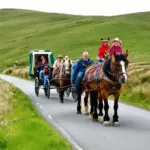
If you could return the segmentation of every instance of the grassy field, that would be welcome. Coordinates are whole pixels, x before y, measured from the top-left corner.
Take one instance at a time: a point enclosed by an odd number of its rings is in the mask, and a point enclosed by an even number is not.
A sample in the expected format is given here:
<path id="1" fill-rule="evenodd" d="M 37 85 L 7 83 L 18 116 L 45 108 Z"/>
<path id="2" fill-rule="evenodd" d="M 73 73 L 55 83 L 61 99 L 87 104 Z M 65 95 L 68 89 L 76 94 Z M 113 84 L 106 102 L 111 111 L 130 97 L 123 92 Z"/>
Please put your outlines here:
<path id="1" fill-rule="evenodd" d="M 59 14 L 53 14 L 33 11 L 21 10 L 9 10 L 0 10 L 0 58 L 1 62 L 0 64 L 0 68 L 10 66 L 17 60 L 21 66 L 28 65 L 28 51 L 31 49 L 48 49 L 52 50 L 55 55 L 62 54 L 67 54 L 73 59 L 78 59 L 83 51 L 87 50 L 90 54 L 93 59 L 95 59 L 97 54 L 97 50 L 99 46 L 100 42 L 100 38 L 104 36 L 113 38 L 117 36 L 123 41 L 123 47 L 124 51 L 129 48 L 130 57 L 130 61 L 137 61 L 150 60 L 149 56 L 150 54 L 149 48 L 150 46 L 150 12 L 125 15 L 110 17 L 88 17 L 78 16 Z"/>
<path id="2" fill-rule="evenodd" d="M 21 91 L 4 81 L 0 80 L 0 132 L 0 150 L 53 150 L 70 150 L 72 149 L 70 145 L 51 127 L 42 118 L 33 108 L 27 96 L 24 95 Z"/>
<path id="3" fill-rule="evenodd" d="M 120 99 L 123 102 L 125 102 L 132 105 L 144 108 L 150 110 L 150 68 L 150 61 L 149 63 L 145 62 L 135 63 L 130 64 L 128 71 L 128 78 L 129 76 L 127 83 L 124 85 Z"/>

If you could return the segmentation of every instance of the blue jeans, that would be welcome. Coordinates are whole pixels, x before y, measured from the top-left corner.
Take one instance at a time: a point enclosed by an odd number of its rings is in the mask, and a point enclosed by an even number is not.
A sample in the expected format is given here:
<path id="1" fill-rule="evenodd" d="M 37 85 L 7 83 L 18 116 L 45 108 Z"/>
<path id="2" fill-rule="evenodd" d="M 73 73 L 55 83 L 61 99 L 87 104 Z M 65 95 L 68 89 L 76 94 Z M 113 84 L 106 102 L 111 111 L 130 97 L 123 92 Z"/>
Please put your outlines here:
<path id="1" fill-rule="evenodd" d="M 75 88 L 75 90 L 78 94 L 81 90 L 81 89 L 80 85 L 82 80 L 84 76 L 84 72 L 80 72 L 77 74 L 77 78 Z"/>
<path id="2" fill-rule="evenodd" d="M 47 86 L 47 80 L 49 77 L 50 76 L 44 75 L 44 88 L 48 87 Z"/>
<path id="3" fill-rule="evenodd" d="M 42 69 L 39 74 L 39 78 L 43 80 L 43 75 L 44 71 Z"/>
<path id="4" fill-rule="evenodd" d="M 40 76 L 39 74 L 41 80 L 42 80 L 43 83 L 44 81 L 44 88 L 46 88 L 47 84 L 47 80 L 49 76 L 45 75 L 44 76 L 44 71 L 42 69 L 40 72 Z"/>
<path id="5" fill-rule="evenodd" d="M 98 60 L 98 64 L 102 64 L 102 61 L 100 60 Z"/>

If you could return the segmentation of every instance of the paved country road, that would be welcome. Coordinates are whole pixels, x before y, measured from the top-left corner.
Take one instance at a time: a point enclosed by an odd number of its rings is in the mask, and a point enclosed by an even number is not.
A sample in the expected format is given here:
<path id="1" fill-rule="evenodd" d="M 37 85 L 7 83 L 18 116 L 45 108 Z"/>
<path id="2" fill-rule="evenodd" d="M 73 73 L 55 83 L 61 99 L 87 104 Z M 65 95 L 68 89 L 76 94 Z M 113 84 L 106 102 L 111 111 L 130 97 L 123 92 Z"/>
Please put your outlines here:
<path id="1" fill-rule="evenodd" d="M 41 89 L 39 97 L 36 97 L 34 93 L 34 82 L 28 81 L 18 78 L 4 75 L 0 75 L 1 78 L 6 80 L 22 90 L 26 94 L 29 96 L 32 102 L 45 119 L 56 127 L 56 129 L 61 131 L 61 132 L 77 149 L 84 150 L 150 150 L 150 112 L 137 108 L 127 105 L 119 103 L 119 111 L 118 111 L 120 119 L 120 127 L 105 127 L 101 124 L 97 122 L 92 122 L 87 116 L 81 115 L 76 115 L 76 103 L 71 100 L 71 98 L 66 98 L 65 103 L 61 104 L 54 89 L 52 93 L 50 99 L 45 98 L 43 91 Z M 112 117 L 113 109 L 111 101 L 110 102 L 110 117 Z"/>

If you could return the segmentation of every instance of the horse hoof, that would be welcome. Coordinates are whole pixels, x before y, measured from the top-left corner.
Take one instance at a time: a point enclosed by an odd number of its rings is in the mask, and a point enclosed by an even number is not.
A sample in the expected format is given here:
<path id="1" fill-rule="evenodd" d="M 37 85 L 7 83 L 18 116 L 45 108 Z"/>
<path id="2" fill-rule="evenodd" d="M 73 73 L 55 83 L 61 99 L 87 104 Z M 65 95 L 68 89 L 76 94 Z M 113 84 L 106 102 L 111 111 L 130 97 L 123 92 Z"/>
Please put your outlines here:
<path id="1" fill-rule="evenodd" d="M 115 122 L 113 122 L 112 125 L 116 127 L 119 127 L 120 125 L 121 124 L 117 121 Z"/>
<path id="2" fill-rule="evenodd" d="M 77 111 L 77 114 L 81 114 L 81 111 Z"/>
<path id="3" fill-rule="evenodd" d="M 60 101 L 60 103 L 65 103 L 62 101 Z"/>
<path id="4" fill-rule="evenodd" d="M 98 116 L 98 121 L 101 123 L 105 122 L 104 121 L 104 117 L 102 116 Z"/>
<path id="5" fill-rule="evenodd" d="M 91 113 L 89 116 L 89 119 L 93 120 L 93 115 Z"/>
<path id="6" fill-rule="evenodd" d="M 111 125 L 109 121 L 104 121 L 103 125 L 106 126 L 110 126 Z"/>

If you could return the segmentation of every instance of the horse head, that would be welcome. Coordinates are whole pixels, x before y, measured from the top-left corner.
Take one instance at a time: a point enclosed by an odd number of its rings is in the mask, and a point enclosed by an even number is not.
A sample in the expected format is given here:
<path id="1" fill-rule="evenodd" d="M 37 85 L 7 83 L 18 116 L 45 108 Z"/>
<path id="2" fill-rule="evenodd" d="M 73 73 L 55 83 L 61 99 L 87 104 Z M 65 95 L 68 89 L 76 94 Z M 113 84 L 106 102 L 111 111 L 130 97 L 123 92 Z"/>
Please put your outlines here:
<path id="1" fill-rule="evenodd" d="M 123 54 L 116 54 L 115 51 L 111 59 L 111 65 L 110 69 L 111 67 L 111 73 L 112 71 L 113 75 L 120 84 L 124 84 L 127 80 L 127 72 L 128 64 L 129 62 L 127 58 L 128 56 L 128 50 L 125 50 L 127 51 Z"/>
<path id="2" fill-rule="evenodd" d="M 67 56 L 65 56 L 63 65 L 64 67 L 64 74 L 68 76 L 71 74 L 72 63 L 69 57 Z"/>

